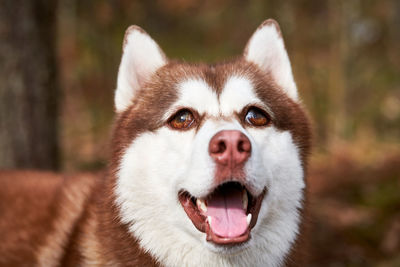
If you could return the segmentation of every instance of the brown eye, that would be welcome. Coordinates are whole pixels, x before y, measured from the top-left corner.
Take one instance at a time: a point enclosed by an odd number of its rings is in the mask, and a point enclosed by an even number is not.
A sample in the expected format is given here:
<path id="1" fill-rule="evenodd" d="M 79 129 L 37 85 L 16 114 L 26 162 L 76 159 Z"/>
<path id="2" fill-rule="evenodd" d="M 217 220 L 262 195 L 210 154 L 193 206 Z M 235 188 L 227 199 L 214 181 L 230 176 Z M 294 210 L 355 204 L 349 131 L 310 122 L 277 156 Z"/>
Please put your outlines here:
<path id="1" fill-rule="evenodd" d="M 180 111 L 170 119 L 169 124 L 172 128 L 177 129 L 186 129 L 190 127 L 193 123 L 194 122 L 194 118 L 193 113 L 186 109 Z"/>
<path id="2" fill-rule="evenodd" d="M 269 115 L 268 117 L 265 112 L 264 113 L 261 109 L 254 107 L 253 107 L 248 110 L 246 115 L 245 117 L 245 121 L 251 125 L 256 126 L 266 126 L 270 121 Z"/>

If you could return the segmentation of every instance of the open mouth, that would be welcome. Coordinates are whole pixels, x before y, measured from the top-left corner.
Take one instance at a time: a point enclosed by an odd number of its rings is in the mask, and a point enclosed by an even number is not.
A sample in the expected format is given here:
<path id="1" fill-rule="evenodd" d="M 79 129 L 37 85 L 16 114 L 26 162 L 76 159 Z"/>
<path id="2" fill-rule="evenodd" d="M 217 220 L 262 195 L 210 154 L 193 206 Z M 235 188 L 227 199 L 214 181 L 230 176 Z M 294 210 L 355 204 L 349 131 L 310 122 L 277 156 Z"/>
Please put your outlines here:
<path id="1" fill-rule="evenodd" d="M 188 216 L 199 231 L 206 233 L 206 240 L 218 244 L 225 245 L 243 243 L 250 239 L 250 234 L 251 230 L 256 224 L 261 204 L 266 192 L 266 189 L 258 196 L 253 196 L 243 185 L 238 182 L 228 182 L 219 186 L 210 194 L 205 199 L 195 198 L 186 191 L 179 192 L 179 200 L 185 211 Z"/>

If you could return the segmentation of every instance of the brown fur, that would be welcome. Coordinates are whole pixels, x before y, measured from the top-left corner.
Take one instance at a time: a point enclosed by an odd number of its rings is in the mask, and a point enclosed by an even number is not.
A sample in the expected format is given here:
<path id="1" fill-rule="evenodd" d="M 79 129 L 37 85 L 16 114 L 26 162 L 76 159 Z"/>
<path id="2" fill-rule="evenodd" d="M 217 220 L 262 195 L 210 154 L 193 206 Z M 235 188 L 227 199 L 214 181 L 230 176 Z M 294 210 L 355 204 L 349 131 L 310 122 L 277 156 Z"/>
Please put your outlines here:
<path id="1" fill-rule="evenodd" d="M 92 174 L 83 174 L 66 177 L 52 173 L 27 171 L 0 171 L 0 234 L 1 238 L 0 247 L 0 266 L 70 266 L 85 265 L 108 266 L 155 266 L 156 262 L 138 246 L 137 242 L 127 233 L 126 226 L 118 222 L 118 213 L 110 197 L 104 197 L 112 195 L 111 189 L 101 175 L 96 177 Z"/>

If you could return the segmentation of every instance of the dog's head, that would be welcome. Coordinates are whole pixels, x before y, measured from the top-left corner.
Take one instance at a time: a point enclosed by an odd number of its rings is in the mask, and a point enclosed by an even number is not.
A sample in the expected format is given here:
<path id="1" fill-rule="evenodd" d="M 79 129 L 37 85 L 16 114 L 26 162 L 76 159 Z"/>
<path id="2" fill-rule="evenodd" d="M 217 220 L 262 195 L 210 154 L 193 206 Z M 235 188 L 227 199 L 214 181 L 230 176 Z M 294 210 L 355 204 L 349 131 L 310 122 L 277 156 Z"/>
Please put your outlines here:
<path id="1" fill-rule="evenodd" d="M 280 265 L 296 239 L 301 219 L 300 213 L 305 185 L 304 176 L 310 136 L 308 122 L 300 103 L 290 64 L 279 27 L 275 21 L 267 20 L 258 28 L 249 41 L 242 56 L 233 61 L 212 65 L 183 63 L 168 60 L 159 47 L 140 27 L 132 26 L 126 31 L 115 99 L 117 118 L 113 142 L 114 148 L 113 164 L 116 174 L 115 191 L 116 203 L 120 210 L 120 217 L 143 248 L 165 265 L 173 266 L 188 265 L 253 265 L 261 264 Z"/>

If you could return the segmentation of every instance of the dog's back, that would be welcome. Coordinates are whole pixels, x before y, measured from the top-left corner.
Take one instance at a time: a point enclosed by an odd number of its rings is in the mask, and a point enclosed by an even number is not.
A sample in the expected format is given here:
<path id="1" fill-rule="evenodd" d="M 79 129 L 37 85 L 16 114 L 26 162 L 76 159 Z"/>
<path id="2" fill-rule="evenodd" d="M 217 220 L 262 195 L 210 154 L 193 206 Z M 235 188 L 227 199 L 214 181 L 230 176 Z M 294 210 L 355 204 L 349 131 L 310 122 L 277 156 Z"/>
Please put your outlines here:
<path id="1" fill-rule="evenodd" d="M 1 238 L 0 247 L 0 265 L 9 266 L 34 265 L 49 266 L 56 265 L 63 257 L 75 226 L 83 212 L 95 181 L 94 175 L 87 174 L 67 177 L 48 172 L 18 171 L 0 171 L 0 234 Z"/>

